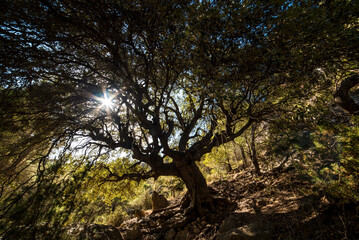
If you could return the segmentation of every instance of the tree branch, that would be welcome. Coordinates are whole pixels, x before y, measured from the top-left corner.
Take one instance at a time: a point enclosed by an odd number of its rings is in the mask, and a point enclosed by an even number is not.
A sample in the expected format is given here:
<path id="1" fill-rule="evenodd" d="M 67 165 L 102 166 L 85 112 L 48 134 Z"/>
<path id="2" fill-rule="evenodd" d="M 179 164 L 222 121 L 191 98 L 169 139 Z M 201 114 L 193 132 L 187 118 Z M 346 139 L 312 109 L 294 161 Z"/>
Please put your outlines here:
<path id="1" fill-rule="evenodd" d="M 208 138 L 204 138 L 198 142 L 199 143 L 193 145 L 189 150 L 189 151 L 194 153 L 194 159 L 198 160 L 205 154 L 211 152 L 211 151 L 214 147 L 219 146 L 223 144 L 233 140 L 237 137 L 238 137 L 246 130 L 251 126 L 254 121 L 251 117 L 246 124 L 240 129 L 234 133 L 229 136 L 225 131 L 223 131 L 214 135 L 214 136 L 209 139 Z"/>
<path id="2" fill-rule="evenodd" d="M 350 90 L 354 87 L 359 84 L 359 74 L 355 74 L 343 80 L 334 95 L 334 97 L 340 98 L 338 104 L 344 109 L 350 113 L 350 114 L 357 115 L 359 114 L 359 106 L 350 95 Z"/>
<path id="3" fill-rule="evenodd" d="M 107 170 L 108 174 L 102 181 L 100 185 L 101 185 L 106 182 L 119 182 L 125 180 L 133 180 L 139 182 L 142 180 L 148 179 L 154 177 L 154 173 L 152 170 L 147 172 L 141 171 L 143 172 L 127 173 L 120 175 L 112 171 L 108 166 L 104 165 L 100 166 Z"/>

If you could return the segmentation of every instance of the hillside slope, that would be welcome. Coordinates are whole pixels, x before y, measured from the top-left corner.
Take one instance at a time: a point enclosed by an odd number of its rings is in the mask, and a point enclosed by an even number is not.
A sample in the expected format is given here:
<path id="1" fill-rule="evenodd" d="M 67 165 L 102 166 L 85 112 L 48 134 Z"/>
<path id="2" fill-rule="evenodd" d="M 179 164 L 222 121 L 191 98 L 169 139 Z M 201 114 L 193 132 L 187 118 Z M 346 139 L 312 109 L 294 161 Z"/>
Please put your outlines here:
<path id="1" fill-rule="evenodd" d="M 93 225 L 82 228 L 82 230 L 68 232 L 70 237 L 86 239 L 164 239 L 168 240 L 213 239 L 219 240 L 232 239 L 324 239 L 359 239 L 359 220 L 358 207 L 346 205 L 334 205 L 306 179 L 295 172 L 296 171 L 288 171 L 280 173 L 267 173 L 260 177 L 251 176 L 248 172 L 233 173 L 228 179 L 211 183 L 210 185 L 216 198 L 216 211 L 211 219 L 185 217 L 179 206 L 181 199 L 178 198 L 172 201 L 170 207 L 150 214 L 142 218 L 134 218 L 127 221 L 118 228 L 101 225 Z"/>

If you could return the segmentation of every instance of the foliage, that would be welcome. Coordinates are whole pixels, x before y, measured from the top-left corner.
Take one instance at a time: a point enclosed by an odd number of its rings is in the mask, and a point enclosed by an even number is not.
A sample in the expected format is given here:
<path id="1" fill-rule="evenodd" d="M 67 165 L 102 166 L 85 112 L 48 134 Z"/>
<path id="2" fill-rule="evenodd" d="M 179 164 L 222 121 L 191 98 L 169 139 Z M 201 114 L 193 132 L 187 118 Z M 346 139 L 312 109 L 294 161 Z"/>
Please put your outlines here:
<path id="1" fill-rule="evenodd" d="M 358 203 L 358 187 L 357 183 L 358 177 L 357 171 L 358 167 L 357 151 L 358 125 L 357 116 L 351 116 L 342 109 L 338 107 L 333 96 L 334 89 L 319 88 L 313 99 L 303 99 L 303 103 L 297 101 L 291 111 L 288 111 L 285 117 L 277 117 L 270 122 L 271 126 L 269 131 L 270 137 L 267 143 L 267 152 L 269 157 L 280 166 L 282 162 L 291 165 L 295 165 L 304 175 L 309 176 L 314 183 L 324 192 L 331 201 L 338 203 L 346 203 L 351 202 Z M 343 75 L 339 76 L 332 76 L 331 80 L 335 82 L 337 78 L 343 79 Z"/>
<path id="2" fill-rule="evenodd" d="M 200 167 L 205 176 L 207 180 L 215 178 L 221 178 L 232 170 L 232 167 L 236 167 L 228 154 L 232 153 L 232 149 L 228 149 L 228 145 L 231 145 L 227 143 L 227 144 L 221 146 L 212 150 L 212 152 L 207 154 L 204 156 L 203 165 L 201 166 Z"/>
<path id="3" fill-rule="evenodd" d="M 358 169 L 359 165 L 358 152 L 358 139 L 359 135 L 358 128 L 358 117 L 352 117 L 351 126 L 343 126 L 343 124 L 322 128 L 319 128 L 315 136 L 315 157 L 321 160 L 321 164 L 313 169 L 310 174 L 321 188 L 327 193 L 329 199 L 337 203 L 346 203 L 353 202 L 357 204 L 359 201 Z"/>
<path id="4" fill-rule="evenodd" d="M 10 238 L 35 238 L 39 237 L 56 239 L 63 229 L 59 226 L 62 226 L 67 222 L 72 211 L 74 211 L 78 202 L 76 195 L 80 188 L 82 180 L 88 171 L 89 166 L 84 166 L 80 169 L 71 169 L 71 171 L 60 173 L 64 170 L 58 161 L 57 163 L 49 163 L 49 165 L 41 174 L 35 175 L 36 178 L 22 184 L 13 191 L 5 191 L 1 204 L 1 234 Z"/>

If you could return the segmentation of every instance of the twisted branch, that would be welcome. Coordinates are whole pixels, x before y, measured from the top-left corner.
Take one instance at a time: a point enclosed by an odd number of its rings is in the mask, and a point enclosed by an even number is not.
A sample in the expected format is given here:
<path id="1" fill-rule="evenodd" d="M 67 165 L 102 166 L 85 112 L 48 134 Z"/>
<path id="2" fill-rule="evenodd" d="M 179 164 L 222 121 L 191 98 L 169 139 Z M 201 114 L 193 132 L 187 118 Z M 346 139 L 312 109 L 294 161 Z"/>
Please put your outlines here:
<path id="1" fill-rule="evenodd" d="M 357 115 L 359 114 L 359 106 L 350 95 L 350 90 L 354 87 L 359 84 L 359 74 L 355 74 L 343 80 L 334 95 L 334 97 L 336 97 L 339 99 L 338 104 L 344 109 L 350 113 L 350 114 Z"/>

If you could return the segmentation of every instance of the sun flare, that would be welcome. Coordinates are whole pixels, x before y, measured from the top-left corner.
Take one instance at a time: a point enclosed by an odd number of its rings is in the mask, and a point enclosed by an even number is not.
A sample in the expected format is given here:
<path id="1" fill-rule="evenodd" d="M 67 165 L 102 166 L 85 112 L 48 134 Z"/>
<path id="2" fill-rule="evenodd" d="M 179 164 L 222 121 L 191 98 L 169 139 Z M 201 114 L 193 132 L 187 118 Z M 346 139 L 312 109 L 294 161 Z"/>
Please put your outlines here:
<path id="1" fill-rule="evenodd" d="M 108 96 L 105 94 L 103 98 L 100 99 L 102 100 L 100 100 L 102 104 L 101 108 L 102 107 L 109 108 L 113 107 L 113 105 L 112 98 Z"/>
<path id="2" fill-rule="evenodd" d="M 100 108 L 111 109 L 113 106 L 114 105 L 113 100 L 114 96 L 112 96 L 108 95 L 105 91 L 102 98 L 98 98 L 99 102 L 101 103 Z"/>

